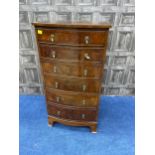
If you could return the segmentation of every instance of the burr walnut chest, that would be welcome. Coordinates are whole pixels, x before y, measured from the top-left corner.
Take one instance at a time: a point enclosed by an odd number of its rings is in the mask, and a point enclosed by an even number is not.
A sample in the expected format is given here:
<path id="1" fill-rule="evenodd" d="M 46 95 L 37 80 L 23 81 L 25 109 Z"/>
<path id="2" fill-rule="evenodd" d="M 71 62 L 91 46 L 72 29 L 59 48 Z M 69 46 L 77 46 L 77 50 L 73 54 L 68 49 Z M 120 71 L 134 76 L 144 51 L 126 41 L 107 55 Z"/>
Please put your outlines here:
<path id="1" fill-rule="evenodd" d="M 92 132 L 96 132 L 99 103 L 99 100 L 101 91 L 101 87 L 103 76 L 104 65 L 106 54 L 107 41 L 110 25 L 102 23 L 98 24 L 88 23 L 33 23 L 35 30 L 37 40 L 42 77 L 44 85 L 44 90 L 46 98 L 46 102 L 48 115 L 48 124 L 52 126 L 54 122 L 62 123 L 66 125 L 79 126 L 89 126 Z"/>

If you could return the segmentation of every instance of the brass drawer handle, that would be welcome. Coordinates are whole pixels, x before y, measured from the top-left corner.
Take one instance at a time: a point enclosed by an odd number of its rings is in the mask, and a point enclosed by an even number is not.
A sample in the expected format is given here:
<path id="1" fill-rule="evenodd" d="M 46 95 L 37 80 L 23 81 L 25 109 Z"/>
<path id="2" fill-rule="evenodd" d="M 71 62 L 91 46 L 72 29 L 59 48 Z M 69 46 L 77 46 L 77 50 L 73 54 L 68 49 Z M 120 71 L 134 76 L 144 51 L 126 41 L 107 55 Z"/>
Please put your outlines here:
<path id="1" fill-rule="evenodd" d="M 89 36 L 85 36 L 85 44 L 88 44 L 90 39 Z"/>
<path id="2" fill-rule="evenodd" d="M 85 52 L 84 57 L 86 60 L 90 60 L 91 59 L 88 53 L 86 53 Z"/>
<path id="3" fill-rule="evenodd" d="M 82 90 L 85 91 L 86 91 L 86 87 L 88 87 L 84 84 L 83 86 L 82 84 Z"/>
<path id="4" fill-rule="evenodd" d="M 84 69 L 84 76 L 87 76 L 88 74 L 88 70 L 86 69 Z"/>
<path id="5" fill-rule="evenodd" d="M 82 104 L 85 105 L 86 103 L 86 101 L 84 100 L 82 100 Z"/>
<path id="6" fill-rule="evenodd" d="M 82 119 L 85 119 L 85 114 L 82 114 Z"/>
<path id="7" fill-rule="evenodd" d="M 55 65 L 53 68 L 53 72 L 56 73 L 57 71 L 57 67 Z"/>
<path id="8" fill-rule="evenodd" d="M 58 95 L 56 98 L 57 103 L 58 102 L 60 102 L 60 97 Z"/>
<path id="9" fill-rule="evenodd" d="M 56 52 L 54 51 L 52 51 L 50 55 L 50 57 L 55 58 L 56 58 Z"/>
<path id="10" fill-rule="evenodd" d="M 51 42 L 54 42 L 55 40 L 55 35 L 53 34 L 51 34 L 50 37 Z"/>
<path id="11" fill-rule="evenodd" d="M 59 111 L 57 111 L 57 115 L 60 115 L 61 112 Z"/>
<path id="12" fill-rule="evenodd" d="M 55 82 L 55 87 L 57 90 L 58 86 L 58 82 Z"/>

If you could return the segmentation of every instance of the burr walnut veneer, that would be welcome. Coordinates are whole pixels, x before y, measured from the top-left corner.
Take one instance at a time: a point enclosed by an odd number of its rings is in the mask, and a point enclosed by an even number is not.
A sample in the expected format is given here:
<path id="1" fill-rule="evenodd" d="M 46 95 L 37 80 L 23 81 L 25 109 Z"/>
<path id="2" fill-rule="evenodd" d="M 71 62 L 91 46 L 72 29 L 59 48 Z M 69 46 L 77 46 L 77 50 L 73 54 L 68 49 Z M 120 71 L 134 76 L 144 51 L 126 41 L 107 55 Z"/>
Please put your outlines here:
<path id="1" fill-rule="evenodd" d="M 33 23 L 35 30 L 39 52 L 39 56 L 40 60 L 42 77 L 44 82 L 44 87 L 46 99 L 48 115 L 48 124 L 52 126 L 54 122 L 62 123 L 66 125 L 81 126 L 89 126 L 92 132 L 96 132 L 100 92 L 101 92 L 101 83 L 103 78 L 103 74 L 107 43 L 108 34 L 110 25 L 106 24 L 76 23 Z"/>

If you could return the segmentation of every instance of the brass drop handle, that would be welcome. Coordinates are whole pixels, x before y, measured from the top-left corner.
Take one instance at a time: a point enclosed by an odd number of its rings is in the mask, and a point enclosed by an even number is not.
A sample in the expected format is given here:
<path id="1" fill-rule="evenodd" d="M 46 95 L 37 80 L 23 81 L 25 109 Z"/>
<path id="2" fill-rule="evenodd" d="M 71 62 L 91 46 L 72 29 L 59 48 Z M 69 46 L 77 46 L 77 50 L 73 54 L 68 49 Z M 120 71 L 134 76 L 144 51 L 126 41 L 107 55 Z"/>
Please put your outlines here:
<path id="1" fill-rule="evenodd" d="M 88 44 L 90 39 L 89 36 L 85 36 L 85 44 Z"/>
<path id="2" fill-rule="evenodd" d="M 82 90 L 85 91 L 86 91 L 86 87 L 87 87 L 84 83 L 82 86 Z"/>
<path id="3" fill-rule="evenodd" d="M 86 101 L 84 100 L 82 100 L 82 104 L 85 105 L 86 103 Z"/>
<path id="4" fill-rule="evenodd" d="M 91 59 L 88 53 L 86 53 L 85 52 L 84 57 L 86 60 L 90 60 Z"/>
<path id="5" fill-rule="evenodd" d="M 55 82 L 55 87 L 57 90 L 58 86 L 58 82 Z"/>
<path id="6" fill-rule="evenodd" d="M 87 76 L 88 74 L 88 70 L 86 69 L 84 69 L 84 76 Z"/>
<path id="7" fill-rule="evenodd" d="M 61 112 L 59 111 L 57 111 L 57 115 L 60 115 Z"/>
<path id="8" fill-rule="evenodd" d="M 60 102 L 60 97 L 58 95 L 56 98 L 57 103 L 58 102 Z"/>
<path id="9" fill-rule="evenodd" d="M 85 114 L 82 114 L 82 119 L 85 119 Z"/>
<path id="10" fill-rule="evenodd" d="M 56 73 L 57 71 L 57 67 L 55 65 L 53 68 L 53 72 Z"/>
<path id="11" fill-rule="evenodd" d="M 55 40 L 55 35 L 53 34 L 51 34 L 50 37 L 51 42 L 54 42 Z"/>
<path id="12" fill-rule="evenodd" d="M 56 52 L 54 51 L 52 51 L 50 55 L 52 58 L 56 58 Z"/>

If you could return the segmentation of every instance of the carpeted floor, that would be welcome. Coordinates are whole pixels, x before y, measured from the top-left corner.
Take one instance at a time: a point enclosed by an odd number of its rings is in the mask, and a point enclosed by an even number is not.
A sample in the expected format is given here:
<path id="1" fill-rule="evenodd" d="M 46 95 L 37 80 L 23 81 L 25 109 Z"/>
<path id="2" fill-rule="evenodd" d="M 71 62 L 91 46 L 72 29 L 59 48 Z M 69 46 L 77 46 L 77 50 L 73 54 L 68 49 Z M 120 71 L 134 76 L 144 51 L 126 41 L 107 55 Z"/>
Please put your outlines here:
<path id="1" fill-rule="evenodd" d="M 47 118 L 47 114 L 45 104 L 45 100 L 44 96 L 20 96 L 20 155 L 134 155 L 134 104 L 135 97 L 118 97 L 102 96 L 100 106 L 98 131 L 97 134 L 91 134 L 89 128 L 85 127 L 71 127 L 56 123 L 53 127 L 48 127 Z"/>

